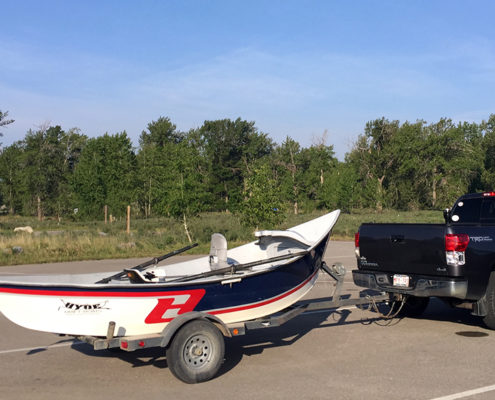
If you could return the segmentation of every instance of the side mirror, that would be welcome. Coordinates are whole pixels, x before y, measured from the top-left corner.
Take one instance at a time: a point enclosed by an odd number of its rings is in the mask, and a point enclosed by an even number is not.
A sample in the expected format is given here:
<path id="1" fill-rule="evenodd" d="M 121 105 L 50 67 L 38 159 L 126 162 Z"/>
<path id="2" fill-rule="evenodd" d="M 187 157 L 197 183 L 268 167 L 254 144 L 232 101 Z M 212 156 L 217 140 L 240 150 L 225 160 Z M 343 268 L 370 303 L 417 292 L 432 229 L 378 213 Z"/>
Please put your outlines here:
<path id="1" fill-rule="evenodd" d="M 447 208 L 443 210 L 443 214 L 446 225 L 447 224 L 450 222 L 450 215 L 451 209 L 449 208 Z"/>

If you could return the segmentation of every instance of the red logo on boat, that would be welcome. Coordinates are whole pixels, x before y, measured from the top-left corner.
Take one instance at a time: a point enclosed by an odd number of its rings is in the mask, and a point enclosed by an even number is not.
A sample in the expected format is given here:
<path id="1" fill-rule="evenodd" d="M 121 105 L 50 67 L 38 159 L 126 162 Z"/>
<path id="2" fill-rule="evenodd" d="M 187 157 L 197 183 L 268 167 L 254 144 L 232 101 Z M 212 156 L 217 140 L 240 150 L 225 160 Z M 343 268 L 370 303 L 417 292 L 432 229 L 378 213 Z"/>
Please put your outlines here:
<path id="1" fill-rule="evenodd" d="M 148 316 L 146 317 L 145 322 L 147 324 L 170 322 L 174 318 L 179 315 L 188 312 L 193 311 L 196 306 L 205 294 L 205 289 L 197 289 L 195 290 L 177 292 L 170 292 L 170 294 L 165 294 L 158 299 L 158 303 Z"/>

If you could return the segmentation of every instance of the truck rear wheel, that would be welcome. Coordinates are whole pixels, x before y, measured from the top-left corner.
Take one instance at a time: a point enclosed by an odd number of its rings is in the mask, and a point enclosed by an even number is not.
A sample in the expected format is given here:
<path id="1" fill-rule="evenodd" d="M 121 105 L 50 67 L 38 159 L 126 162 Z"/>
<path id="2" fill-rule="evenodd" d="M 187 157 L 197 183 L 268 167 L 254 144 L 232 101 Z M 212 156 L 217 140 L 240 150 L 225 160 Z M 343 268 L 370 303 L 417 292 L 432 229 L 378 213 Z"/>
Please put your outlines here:
<path id="1" fill-rule="evenodd" d="M 495 272 L 491 272 L 490 276 L 485 295 L 486 301 L 486 308 L 487 314 L 483 317 L 483 321 L 487 327 L 491 329 L 495 329 Z"/>
<path id="2" fill-rule="evenodd" d="M 170 370 L 177 378 L 187 383 L 197 383 L 206 381 L 213 378 L 217 373 L 224 359 L 225 346 L 223 336 L 219 329 L 209 322 L 205 320 L 194 320 L 181 327 L 175 335 L 166 351 L 167 363 Z"/>
<path id="3" fill-rule="evenodd" d="M 400 312 L 399 313 L 399 317 L 408 317 L 413 318 L 418 317 L 423 314 L 429 304 L 430 298 L 426 297 L 408 296 Z"/>

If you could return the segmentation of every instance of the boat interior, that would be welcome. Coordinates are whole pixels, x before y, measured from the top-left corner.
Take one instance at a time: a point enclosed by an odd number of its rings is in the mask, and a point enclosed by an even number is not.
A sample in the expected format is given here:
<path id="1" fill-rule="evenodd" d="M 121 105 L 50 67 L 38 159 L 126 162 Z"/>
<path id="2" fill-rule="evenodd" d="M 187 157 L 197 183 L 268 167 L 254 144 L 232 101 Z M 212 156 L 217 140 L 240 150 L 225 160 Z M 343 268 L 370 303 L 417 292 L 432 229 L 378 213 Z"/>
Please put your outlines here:
<path id="1" fill-rule="evenodd" d="M 287 230 L 264 230 L 255 232 L 256 241 L 229 250 L 226 239 L 221 233 L 214 233 L 211 238 L 210 251 L 209 255 L 200 257 L 196 259 L 161 265 L 151 265 L 144 268 L 126 268 L 119 272 L 109 272 L 86 274 L 43 275 L 22 275 L 0 276 L 0 284 L 16 284 L 50 286 L 55 285 L 62 285 L 88 287 L 107 285 L 149 284 L 156 283 L 167 285 L 181 284 L 181 282 L 201 282 L 222 279 L 235 276 L 239 278 L 269 270 L 291 262 L 303 256 L 329 235 L 333 226 L 337 221 L 340 211 L 338 210 Z"/>

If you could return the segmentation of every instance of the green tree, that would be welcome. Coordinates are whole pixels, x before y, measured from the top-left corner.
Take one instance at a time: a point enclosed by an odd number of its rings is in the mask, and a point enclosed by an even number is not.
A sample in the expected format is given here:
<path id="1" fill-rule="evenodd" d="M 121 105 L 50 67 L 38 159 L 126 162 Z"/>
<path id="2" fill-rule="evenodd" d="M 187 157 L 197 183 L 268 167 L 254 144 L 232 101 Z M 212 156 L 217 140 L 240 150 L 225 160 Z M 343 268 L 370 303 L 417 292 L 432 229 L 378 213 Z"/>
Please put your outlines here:
<path id="1" fill-rule="evenodd" d="M 0 109 L 0 127 L 3 127 L 14 122 L 14 120 L 12 119 L 7 119 L 8 115 L 8 111 L 2 112 Z M 0 137 L 4 136 L 3 135 L 0 131 Z M 0 141 L 0 145 L 1 147 L 1 143 Z"/>
<path id="2" fill-rule="evenodd" d="M 269 228 L 280 224 L 285 218 L 285 214 L 283 211 L 283 204 L 280 198 L 278 188 L 277 182 L 273 175 L 273 172 L 268 163 L 260 163 L 251 169 L 251 173 L 247 179 L 244 191 L 245 200 L 239 209 L 239 213 L 243 224 L 257 229 L 261 226 Z"/>
<path id="3" fill-rule="evenodd" d="M 153 121 L 147 125 L 147 131 L 143 131 L 140 137 L 140 147 L 137 158 L 139 173 L 139 201 L 146 217 L 151 216 L 154 212 L 158 215 L 163 215 L 166 211 L 167 194 L 170 183 L 174 181 L 174 168 L 173 163 L 170 159 L 170 155 L 174 150 L 174 146 L 180 143 L 184 140 L 184 135 L 176 130 L 176 126 L 168 118 L 160 117 L 157 121 Z"/>
<path id="4" fill-rule="evenodd" d="M 261 158 L 268 156 L 273 150 L 273 144 L 267 135 L 258 131 L 254 122 L 248 122 L 239 118 L 234 121 L 228 119 L 212 121 L 205 121 L 199 132 L 208 168 L 209 190 L 215 202 L 212 206 L 212 209 L 236 211 L 237 207 L 242 203 L 245 180 L 255 162 Z"/>
<path id="5" fill-rule="evenodd" d="M 188 222 L 191 217 L 206 209 L 207 190 L 202 171 L 202 160 L 192 137 L 188 135 L 184 140 L 171 146 L 168 153 L 173 173 L 170 177 L 167 188 L 167 197 L 166 210 L 168 214 L 182 221 L 186 235 L 191 244 L 192 240 Z"/>
<path id="6" fill-rule="evenodd" d="M 301 165 L 301 148 L 298 142 L 287 136 L 284 142 L 275 149 L 274 159 L 275 164 L 277 167 L 277 177 L 279 182 L 282 199 L 292 205 L 293 213 L 297 215 L 299 212 L 299 205 L 301 197 L 303 182 L 303 169 Z"/>
<path id="7" fill-rule="evenodd" d="M 308 148 L 302 149 L 301 156 L 302 164 L 300 168 L 302 171 L 302 180 L 304 197 L 304 201 L 308 204 L 307 209 L 310 205 L 318 206 L 323 195 L 323 188 L 326 182 L 334 173 L 337 167 L 338 162 L 334 155 L 333 146 L 328 146 L 323 143 L 317 145 L 313 145 Z"/>
<path id="8" fill-rule="evenodd" d="M 61 137 L 59 145 L 61 153 L 63 154 L 62 163 L 59 167 L 61 172 L 57 187 L 57 191 L 53 193 L 53 203 L 56 208 L 55 212 L 57 216 L 68 215 L 73 215 L 74 206 L 76 201 L 72 186 L 72 180 L 75 169 L 80 159 L 83 150 L 88 140 L 87 136 L 83 135 L 78 128 L 72 128 Z"/>
<path id="9" fill-rule="evenodd" d="M 328 209 L 340 209 L 348 213 L 351 209 L 359 206 L 359 189 L 358 174 L 351 164 L 343 162 L 338 162 L 336 166 L 327 174 L 321 188 L 318 203 L 319 207 L 324 207 Z"/>
<path id="10" fill-rule="evenodd" d="M 23 153 L 22 144 L 18 142 L 1 150 L 0 155 L 0 191 L 11 215 L 22 210 L 23 199 L 25 191 L 23 179 Z"/>
<path id="11" fill-rule="evenodd" d="M 388 193 L 389 205 L 395 208 L 404 209 L 418 209 L 423 207 L 428 201 L 429 195 L 427 186 L 424 181 L 425 177 L 422 164 L 423 163 L 424 151 L 427 140 L 424 121 L 418 121 L 414 123 L 406 122 L 400 126 L 396 135 L 394 138 L 392 150 L 395 155 L 395 163 L 389 172 Z"/>
<path id="12" fill-rule="evenodd" d="M 66 133 L 58 126 L 53 127 L 43 127 L 35 131 L 29 130 L 24 139 L 4 149 L 0 157 L 2 166 L 0 173 L 1 189 L 8 201 L 10 213 L 21 212 L 28 215 L 37 214 L 40 220 L 45 215 L 55 215 L 59 217 L 68 213 L 71 208 L 71 189 L 69 183 L 71 175 L 86 137 L 81 135 L 77 129 L 73 129 Z"/>
<path id="13" fill-rule="evenodd" d="M 482 158 L 478 151 L 477 139 L 471 135 L 465 135 L 472 132 L 468 125 L 462 124 L 455 125 L 450 119 L 442 119 L 438 122 L 425 127 L 427 136 L 424 144 L 419 170 L 418 182 L 424 182 L 425 187 L 429 188 L 430 193 L 428 206 L 435 208 L 442 208 L 451 204 L 453 199 L 467 192 L 471 182 L 475 178 L 482 163 Z"/>
<path id="14" fill-rule="evenodd" d="M 476 186 L 474 182 L 481 176 L 482 164 L 481 148 L 482 130 L 479 125 L 464 123 L 455 124 L 449 119 L 442 119 L 429 125 L 422 121 L 401 124 L 397 121 L 390 122 L 383 119 L 368 122 L 364 134 L 359 137 L 352 151 L 348 156 L 348 160 L 358 172 L 362 205 L 369 206 L 375 201 L 377 211 L 385 204 L 390 207 L 415 209 L 420 208 L 440 208 L 450 204 L 454 198 Z"/>
<path id="15" fill-rule="evenodd" d="M 495 114 L 492 114 L 487 121 L 483 123 L 483 127 L 485 131 L 485 134 L 482 140 L 482 146 L 484 158 L 483 161 L 482 184 L 482 188 L 487 191 L 491 191 L 495 189 Z"/>
<path id="16" fill-rule="evenodd" d="M 0 128 L 14 122 L 14 120 L 10 120 L 6 119 L 8 115 L 8 111 L 4 112 L 3 113 L 0 109 Z M 0 189 L 0 205 L 4 204 L 3 203 L 2 191 Z M 4 136 L 3 135 L 1 131 L 0 133 L 0 137 Z M 0 141 L 0 150 L 1 148 L 2 143 Z"/>
<path id="17" fill-rule="evenodd" d="M 137 183 L 136 174 L 137 161 L 130 140 L 125 131 L 114 135 L 105 134 L 100 137 L 89 139 L 81 154 L 75 169 L 72 184 L 77 201 L 78 207 L 83 215 L 96 217 L 101 215 L 104 205 L 108 205 L 110 212 L 117 217 L 125 215 L 127 205 L 132 204 L 136 198 L 136 187 Z"/>
<path id="18" fill-rule="evenodd" d="M 362 180 L 369 189 L 375 188 L 373 195 L 375 202 L 375 207 L 378 212 L 382 210 L 386 197 L 387 179 L 397 158 L 391 144 L 397 133 L 399 125 L 399 121 L 390 121 L 384 118 L 381 118 L 367 123 L 363 135 L 359 137 L 354 147 L 352 161 L 360 166 L 360 173 Z"/>
<path id="19" fill-rule="evenodd" d="M 59 125 L 54 127 L 42 127 L 36 131 L 29 130 L 23 142 L 24 148 L 24 173 L 25 185 L 30 195 L 25 206 L 30 210 L 36 209 L 36 213 L 40 221 L 46 215 L 52 215 L 57 213 L 59 196 L 60 196 L 67 178 L 64 166 L 65 160 L 65 155 L 61 147 L 62 140 L 66 135 Z"/>
<path id="20" fill-rule="evenodd" d="M 169 143 L 179 143 L 183 138 L 183 134 L 177 131 L 176 125 L 172 123 L 168 117 L 164 117 L 160 116 L 156 121 L 153 121 L 147 125 L 147 131 L 143 131 L 140 138 L 140 142 L 141 146 L 150 145 L 154 145 L 158 147 L 163 147 Z"/>

